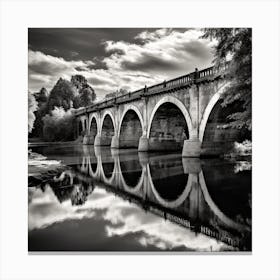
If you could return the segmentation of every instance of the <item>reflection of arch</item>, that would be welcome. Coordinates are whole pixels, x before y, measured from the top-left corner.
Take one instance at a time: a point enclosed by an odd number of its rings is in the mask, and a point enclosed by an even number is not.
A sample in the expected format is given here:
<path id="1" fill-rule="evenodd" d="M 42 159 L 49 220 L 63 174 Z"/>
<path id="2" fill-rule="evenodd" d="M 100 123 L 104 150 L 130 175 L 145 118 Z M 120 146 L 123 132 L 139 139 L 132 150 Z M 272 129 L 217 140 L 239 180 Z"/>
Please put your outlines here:
<path id="1" fill-rule="evenodd" d="M 121 129 L 124 118 L 126 114 L 129 110 L 134 111 L 137 115 L 141 124 L 142 132 L 143 134 L 144 128 L 144 123 L 143 118 L 140 112 L 140 111 L 135 105 L 129 104 L 125 109 L 122 114 L 120 121 L 118 130 L 118 134 L 116 135 L 120 136 Z"/>
<path id="2" fill-rule="evenodd" d="M 114 133 L 115 135 L 116 129 L 115 119 L 111 111 L 110 110 L 106 110 L 101 119 L 100 128 L 100 133 L 102 133 L 103 126 L 105 117 L 108 115 L 110 116 L 108 117 L 110 117 L 113 124 Z"/>
<path id="3" fill-rule="evenodd" d="M 120 178 L 121 186 L 123 186 L 126 191 L 130 193 L 135 193 L 139 191 L 143 183 L 144 179 L 144 171 L 143 167 L 142 170 L 141 176 L 136 186 L 129 186 L 126 182 L 123 176 L 121 167 L 119 157 L 118 158 L 118 166 L 119 174 Z"/>
<path id="4" fill-rule="evenodd" d="M 199 174 L 199 176 L 200 186 L 205 200 L 208 205 L 215 215 L 226 225 L 237 230 L 249 230 L 251 229 L 247 226 L 236 222 L 229 218 L 220 210 L 212 199 L 208 191 L 205 181 L 204 176 L 202 170 Z"/>
<path id="5" fill-rule="evenodd" d="M 208 103 L 203 113 L 203 114 L 199 127 L 199 139 L 201 142 L 202 143 L 204 135 L 204 134 L 208 120 L 209 117 L 214 107 L 220 98 L 224 90 L 229 84 L 227 81 L 226 83 L 224 83 L 212 97 Z"/>
<path id="6" fill-rule="evenodd" d="M 106 177 L 104 172 L 102 160 L 101 155 L 100 157 L 100 176 L 102 181 L 107 184 L 111 185 L 115 177 L 115 175 L 117 172 L 117 165 L 114 159 L 114 166 L 111 177 L 109 178 Z"/>
<path id="7" fill-rule="evenodd" d="M 174 97 L 170 96 L 165 96 L 159 101 L 153 109 L 153 110 L 150 116 L 147 133 L 147 137 L 149 138 L 153 120 L 156 113 L 158 109 L 162 104 L 167 103 L 171 103 L 177 106 L 181 111 L 186 121 L 189 133 L 190 136 L 192 133 L 192 122 L 189 113 L 184 105 L 181 101 Z"/>
<path id="8" fill-rule="evenodd" d="M 155 187 L 153 183 L 152 176 L 151 177 L 150 167 L 148 163 L 147 165 L 147 174 L 150 185 L 151 188 L 153 193 L 160 204 L 166 207 L 171 208 L 175 208 L 181 205 L 185 200 L 188 196 L 192 187 L 192 182 L 193 182 L 192 178 L 194 175 L 189 173 L 187 185 L 182 193 L 176 200 L 170 201 L 164 199 L 160 196 Z"/>
<path id="9" fill-rule="evenodd" d="M 100 169 L 100 160 L 98 156 L 97 158 L 97 163 L 96 161 L 97 167 L 96 165 L 96 170 L 94 173 L 92 169 L 90 157 L 89 156 L 88 163 L 88 172 L 90 176 L 91 177 L 95 179 L 97 179 L 99 177 Z"/>

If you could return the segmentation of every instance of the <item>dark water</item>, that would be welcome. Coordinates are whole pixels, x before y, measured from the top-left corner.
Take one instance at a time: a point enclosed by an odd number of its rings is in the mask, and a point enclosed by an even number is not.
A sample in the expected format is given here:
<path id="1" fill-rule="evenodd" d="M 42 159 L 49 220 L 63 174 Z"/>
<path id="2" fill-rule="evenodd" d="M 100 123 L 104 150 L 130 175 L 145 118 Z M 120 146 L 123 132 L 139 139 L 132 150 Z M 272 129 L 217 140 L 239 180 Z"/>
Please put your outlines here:
<path id="1" fill-rule="evenodd" d="M 46 156 L 47 160 L 31 160 L 29 167 L 29 186 L 28 190 L 29 206 L 28 251 L 158 251 L 162 250 L 187 251 L 251 251 L 251 172 L 250 163 L 243 161 L 229 161 L 217 159 L 205 160 L 181 158 L 181 154 L 153 154 L 139 153 L 135 150 L 111 150 L 107 148 L 95 148 L 91 146 L 55 146 L 32 148 L 32 151 Z"/>

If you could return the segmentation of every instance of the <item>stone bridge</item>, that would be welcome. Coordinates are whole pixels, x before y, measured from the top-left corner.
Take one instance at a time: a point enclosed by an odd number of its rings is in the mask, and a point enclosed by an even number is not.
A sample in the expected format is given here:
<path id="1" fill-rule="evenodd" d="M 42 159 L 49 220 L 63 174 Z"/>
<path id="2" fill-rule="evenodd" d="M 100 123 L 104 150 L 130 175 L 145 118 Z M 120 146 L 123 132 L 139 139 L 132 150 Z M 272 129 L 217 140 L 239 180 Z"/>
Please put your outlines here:
<path id="1" fill-rule="evenodd" d="M 212 67 L 198 71 L 161 83 L 119 96 L 109 98 L 85 108 L 76 111 L 77 127 L 77 137 L 85 144 L 93 144 L 97 146 L 111 146 L 111 148 L 136 148 L 140 151 L 177 150 L 182 149 L 182 157 L 198 157 L 206 155 L 219 155 L 226 152 L 239 137 L 239 131 L 235 129 L 225 129 L 221 128 L 228 122 L 227 117 L 235 108 L 221 107 L 221 95 L 229 83 L 227 77 L 227 66 L 219 67 Z"/>

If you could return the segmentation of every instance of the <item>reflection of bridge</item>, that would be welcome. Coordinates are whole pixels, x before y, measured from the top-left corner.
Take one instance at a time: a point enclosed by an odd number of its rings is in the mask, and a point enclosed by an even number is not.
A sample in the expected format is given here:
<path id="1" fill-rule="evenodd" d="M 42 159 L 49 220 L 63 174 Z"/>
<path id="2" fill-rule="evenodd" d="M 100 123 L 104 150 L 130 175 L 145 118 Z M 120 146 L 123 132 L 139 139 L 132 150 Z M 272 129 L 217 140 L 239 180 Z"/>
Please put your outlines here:
<path id="1" fill-rule="evenodd" d="M 80 180 L 88 180 L 88 177 L 92 178 L 95 182 L 103 185 L 104 187 L 130 201 L 132 201 L 145 209 L 181 225 L 206 234 L 233 246 L 238 247 L 243 249 L 250 245 L 244 243 L 244 236 L 250 236 L 250 226 L 237 222 L 223 213 L 215 203 L 211 197 L 208 191 L 201 166 L 200 160 L 183 158 L 181 162 L 169 167 L 167 173 L 161 174 L 153 168 L 154 161 L 157 161 L 156 157 L 148 158 L 145 153 L 139 153 L 139 160 L 132 157 L 129 160 L 129 153 L 122 161 L 122 154 L 118 154 L 118 150 L 111 150 L 112 154 L 107 150 L 107 154 L 95 147 L 94 152 L 89 153 L 89 149 L 85 146 L 85 155 L 79 169 L 80 171 L 76 174 Z M 171 198 L 163 194 L 164 190 L 157 187 L 157 180 L 164 180 L 169 176 L 178 176 L 180 175 L 184 176 L 186 182 L 177 193 L 176 196 Z M 133 172 L 133 177 L 138 179 L 132 183 L 127 176 L 127 172 Z M 130 162 L 131 170 L 125 170 L 123 165 L 125 161 Z M 129 169 L 129 164 L 125 167 Z"/>
<path id="2" fill-rule="evenodd" d="M 228 111 L 225 113 L 220 105 L 220 98 L 225 88 L 228 84 L 226 77 L 226 68 L 209 68 L 188 74 L 150 87 L 146 87 L 142 89 L 100 102 L 76 112 L 76 116 L 78 120 L 78 135 L 83 135 L 83 143 L 98 146 L 109 146 L 113 148 L 134 147 L 141 151 L 182 149 L 183 157 L 198 157 L 202 154 L 216 155 L 224 152 L 237 138 L 237 130 L 231 129 L 223 130 L 216 128 L 225 124 Z"/>

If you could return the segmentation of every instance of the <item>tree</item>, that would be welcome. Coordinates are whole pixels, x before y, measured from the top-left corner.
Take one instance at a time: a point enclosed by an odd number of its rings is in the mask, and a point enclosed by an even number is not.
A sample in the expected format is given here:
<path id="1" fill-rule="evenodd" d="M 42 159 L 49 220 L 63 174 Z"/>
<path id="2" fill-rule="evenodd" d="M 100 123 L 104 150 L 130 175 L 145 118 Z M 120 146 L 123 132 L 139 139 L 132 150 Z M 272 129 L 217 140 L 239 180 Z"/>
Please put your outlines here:
<path id="1" fill-rule="evenodd" d="M 38 108 L 38 104 L 33 94 L 29 91 L 28 92 L 28 132 L 30 133 L 32 131 L 35 119 L 36 118 L 34 113 L 37 109 Z"/>
<path id="2" fill-rule="evenodd" d="M 36 118 L 34 123 L 34 127 L 31 134 L 31 137 L 42 137 L 43 133 L 43 123 L 42 118 L 48 113 L 47 109 L 47 105 L 49 94 L 47 90 L 43 87 L 39 92 L 35 92 L 34 95 L 35 98 L 38 104 L 38 108 L 36 112 L 35 111 L 35 116 Z"/>
<path id="3" fill-rule="evenodd" d="M 37 102 L 38 102 L 38 106 L 40 107 L 42 103 L 46 103 L 48 100 L 49 93 L 48 92 L 46 88 L 42 87 L 40 91 L 35 93 L 34 92 L 34 96 Z"/>
<path id="4" fill-rule="evenodd" d="M 75 119 L 72 110 L 65 111 L 63 107 L 55 107 L 51 112 L 43 117 L 43 136 L 46 141 L 65 141 L 74 140 L 75 128 Z"/>
<path id="5" fill-rule="evenodd" d="M 95 94 L 94 93 L 93 95 L 94 91 L 92 91 L 90 87 L 87 87 L 83 88 L 80 92 L 80 105 L 81 107 L 85 107 L 92 104 L 95 98 Z"/>
<path id="6" fill-rule="evenodd" d="M 240 129 L 245 128 L 251 131 L 252 125 L 251 121 L 252 117 L 251 113 L 252 109 L 252 32 L 251 28 L 208 28 L 204 30 L 203 38 L 217 39 L 217 43 L 214 48 L 215 54 L 214 52 L 215 57 L 214 62 L 216 66 L 219 66 L 227 61 L 229 61 L 228 75 L 230 82 L 229 86 L 224 90 L 222 106 L 227 106 L 237 101 L 241 102 L 240 111 L 232 114 L 228 116 L 230 121 L 229 126 Z"/>
<path id="7" fill-rule="evenodd" d="M 71 83 L 75 86 L 78 91 L 79 95 L 75 98 L 73 102 L 73 106 L 74 108 L 85 107 L 90 105 L 93 104 L 94 100 L 96 99 L 96 95 L 94 90 L 88 83 L 85 77 L 81 75 L 75 75 L 71 77 Z"/>
<path id="8" fill-rule="evenodd" d="M 62 107 L 65 109 L 63 110 L 68 110 L 73 107 L 73 102 L 75 98 L 78 94 L 76 87 L 70 82 L 64 79 L 60 78 L 57 82 L 56 84 L 51 91 L 49 97 L 47 105 L 47 111 L 50 112 L 56 107 Z"/>

